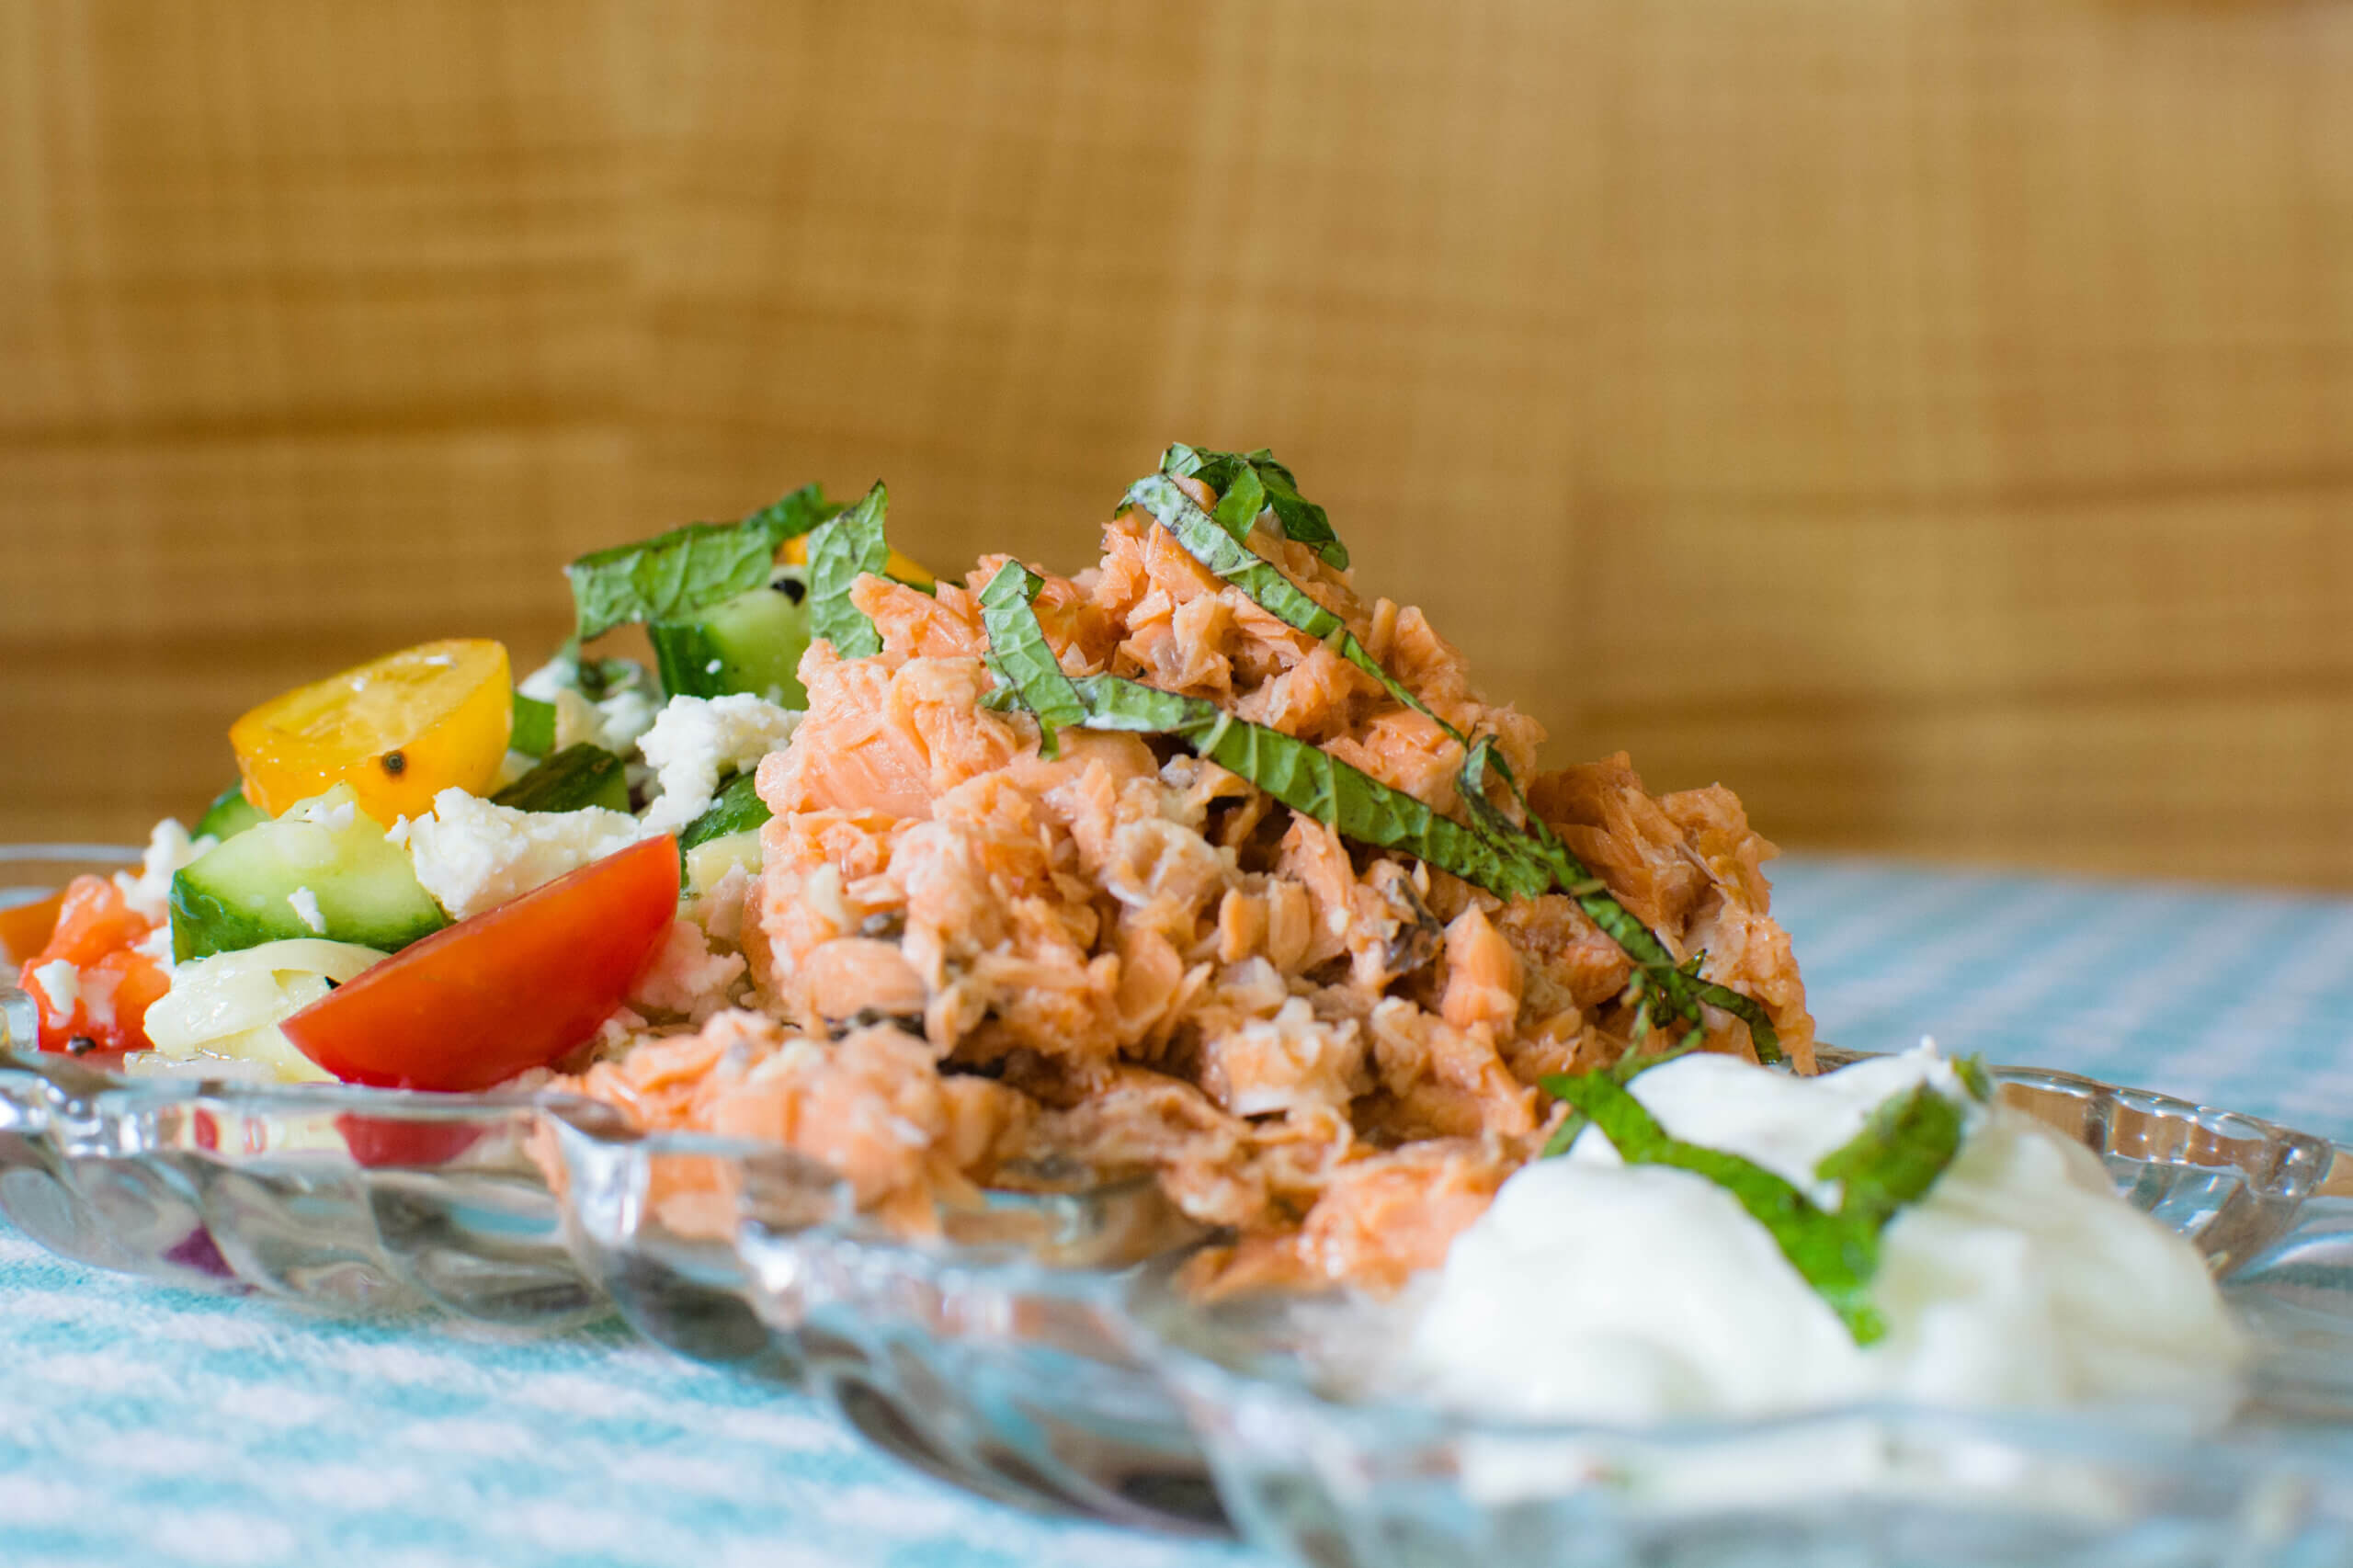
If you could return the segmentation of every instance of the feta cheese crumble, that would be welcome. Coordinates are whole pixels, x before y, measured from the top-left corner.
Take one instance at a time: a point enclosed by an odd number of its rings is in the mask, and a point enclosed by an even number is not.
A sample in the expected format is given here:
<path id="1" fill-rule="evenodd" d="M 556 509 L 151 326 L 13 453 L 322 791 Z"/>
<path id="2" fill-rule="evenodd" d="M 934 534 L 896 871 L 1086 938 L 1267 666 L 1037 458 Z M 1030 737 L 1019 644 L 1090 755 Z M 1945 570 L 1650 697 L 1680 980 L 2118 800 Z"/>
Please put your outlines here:
<path id="1" fill-rule="evenodd" d="M 216 845 L 211 835 L 193 839 L 177 819 L 166 818 L 155 824 L 143 855 L 141 871 L 135 878 L 127 872 L 116 872 L 113 879 L 129 907 L 152 924 L 160 925 L 168 922 L 170 884 L 175 874 Z"/>
<path id="2" fill-rule="evenodd" d="M 397 825 L 389 837 L 407 845 L 418 881 L 451 917 L 463 920 L 628 846 L 642 835 L 638 823 L 626 813 L 593 807 L 569 812 L 530 812 L 502 806 L 450 788 L 437 795 L 432 814 Z"/>
<path id="3" fill-rule="evenodd" d="M 33 985 L 42 993 L 53 1013 L 62 1017 L 71 1017 L 81 1002 L 79 974 L 75 966 L 63 959 L 51 960 L 33 970 L 30 976 Z"/>
<path id="4" fill-rule="evenodd" d="M 647 812 L 645 825 L 648 834 L 676 831 L 688 825 L 710 807 L 723 773 L 753 767 L 770 752 L 785 746 L 801 716 L 750 694 L 732 694 L 708 699 L 686 696 L 674 697 L 638 744 L 642 754 L 657 773 L 661 793 Z"/>
<path id="5" fill-rule="evenodd" d="M 314 934 L 324 934 L 326 926 L 318 900 L 313 890 L 305 886 L 297 888 L 288 895 L 287 901 L 298 917 Z"/>
<path id="6" fill-rule="evenodd" d="M 686 918 L 675 919 L 658 954 L 632 987 L 629 1000 L 633 1008 L 642 1014 L 680 1015 L 698 1025 L 730 1006 L 733 986 L 745 971 L 745 960 L 738 954 L 712 952 L 703 927 Z"/>

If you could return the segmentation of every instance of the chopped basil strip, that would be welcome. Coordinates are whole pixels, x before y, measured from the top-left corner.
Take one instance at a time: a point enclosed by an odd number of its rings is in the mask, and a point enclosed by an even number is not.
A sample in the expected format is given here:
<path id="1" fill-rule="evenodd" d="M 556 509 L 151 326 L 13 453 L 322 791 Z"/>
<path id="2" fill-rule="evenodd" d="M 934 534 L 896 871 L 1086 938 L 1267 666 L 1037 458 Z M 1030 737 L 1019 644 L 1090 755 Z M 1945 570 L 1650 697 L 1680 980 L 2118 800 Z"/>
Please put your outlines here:
<path id="1" fill-rule="evenodd" d="M 882 574 L 890 556 L 885 529 L 887 491 L 879 480 L 857 505 L 814 529 L 808 544 L 809 604 L 812 635 L 830 642 L 836 655 L 844 659 L 869 657 L 881 652 L 881 640 L 870 619 L 852 603 L 850 590 L 860 574 Z"/>
<path id="2" fill-rule="evenodd" d="M 1176 477 L 1198 477 L 1223 495 L 1241 483 L 1259 496 L 1244 519 L 1244 532 L 1262 507 L 1271 507 L 1286 538 L 1315 548 L 1325 563 L 1344 570 L 1349 563 L 1349 554 L 1332 529 L 1325 509 L 1302 498 L 1291 472 L 1264 448 L 1246 454 L 1209 451 L 1179 444 L 1169 447 L 1162 460 L 1162 472 Z"/>
<path id="3" fill-rule="evenodd" d="M 1007 686 L 1019 693 L 1041 727 L 1041 753 L 1050 758 L 1058 756 L 1057 728 L 1083 723 L 1086 716 L 1086 705 L 1046 641 L 1031 604 L 1043 583 L 1018 562 L 1007 561 L 985 585 L 980 597 L 992 664 Z"/>
<path id="4" fill-rule="evenodd" d="M 1883 1225 L 1898 1209 L 1923 1197 L 1957 1153 L 1962 1136 L 1961 1107 L 1925 1083 L 1876 1107 L 1861 1132 L 1818 1163 L 1816 1176 L 1841 1183 L 1840 1214 Z"/>
<path id="5" fill-rule="evenodd" d="M 1542 891 L 1542 869 L 1514 858 L 1509 846 L 1490 843 L 1474 831 L 1305 742 L 1235 718 L 1212 703 L 1107 675 L 1069 678 L 1051 659 L 1026 592 L 1014 593 L 1002 571 L 990 585 L 997 599 L 988 624 L 996 665 L 1027 708 L 1069 713 L 1076 698 L 1075 724 L 1092 730 L 1171 735 L 1296 810 L 1360 842 L 1405 850 L 1445 870 L 1483 886 L 1515 888 L 1514 897 Z"/>
<path id="6" fill-rule="evenodd" d="M 1637 994 L 1638 1038 L 1648 1033 L 1654 1001 L 1696 1033 L 1704 1033 L 1701 1003 L 1730 1012 L 1747 1025 L 1759 1062 L 1770 1064 L 1782 1061 L 1776 1032 L 1763 1006 L 1728 988 L 1699 978 L 1695 968 L 1678 967 L 1656 936 L 1615 899 L 1532 811 L 1485 735 L 1473 744 L 1388 672 L 1335 615 L 1244 543 L 1261 505 L 1259 480 L 1253 466 L 1202 463 L 1191 470 L 1211 483 L 1221 475 L 1232 482 L 1213 514 L 1201 508 L 1163 472 L 1138 481 L 1126 498 L 1171 531 L 1196 560 L 1287 624 L 1324 642 L 1344 659 L 1376 678 L 1393 699 L 1428 718 L 1466 750 L 1460 793 L 1484 837 L 1498 841 L 1523 838 L 1553 883 L 1572 894 L 1587 916 L 1628 953 L 1643 984 Z M 1514 823 L 1485 796 L 1488 771 L 1501 777 L 1522 807 L 1524 824 Z"/>
<path id="7" fill-rule="evenodd" d="M 1784 1178 L 1739 1155 L 1672 1138 L 1628 1089 L 1618 1069 L 1577 1074 L 1554 1074 L 1539 1081 L 1543 1091 L 1571 1107 L 1576 1120 L 1597 1127 L 1629 1165 L 1654 1165 L 1691 1171 L 1722 1187 L 1766 1228 L 1787 1260 L 1838 1316 L 1859 1346 L 1882 1338 L 1886 1325 L 1869 1300 L 1869 1285 L 1879 1266 L 1881 1234 L 1898 1209 L 1925 1196 L 1958 1153 L 1962 1132 L 1961 1108 L 1924 1083 L 1876 1108 L 1862 1131 L 1818 1163 L 1816 1176 L 1841 1183 L 1841 1207 L 1827 1211 Z"/>
<path id="8" fill-rule="evenodd" d="M 821 486 L 811 483 L 735 523 L 692 523 L 649 540 L 584 554 L 566 568 L 574 599 L 577 640 L 585 642 L 621 625 L 685 616 L 766 582 L 778 550 L 787 540 L 809 532 L 841 509 L 824 499 Z"/>
<path id="9" fill-rule="evenodd" d="M 1256 603 L 1292 628 L 1326 642 L 1340 656 L 1381 683 L 1393 699 L 1429 718 L 1461 744 L 1464 738 L 1372 657 L 1337 615 L 1325 608 L 1245 543 L 1257 508 L 1255 473 L 1245 466 L 1237 479 L 1237 487 L 1222 494 L 1215 515 L 1201 508 L 1165 475 L 1155 474 L 1138 481 L 1127 494 L 1126 504 L 1141 506 L 1173 533 L 1197 561 L 1222 578 L 1242 588 Z"/>
<path id="10" fill-rule="evenodd" d="M 682 831 L 678 839 L 681 855 L 705 842 L 756 829 L 772 815 L 756 792 L 756 767 L 740 771 L 717 792 L 710 806 Z"/>
<path id="11" fill-rule="evenodd" d="M 1981 1053 L 1953 1059 L 1951 1065 L 1971 1096 L 1981 1103 L 1990 1105 L 1996 1099 L 1997 1086 Z"/>
<path id="12" fill-rule="evenodd" d="M 1621 1085 L 1651 1069 L 1691 1054 L 1691 1047 L 1678 1047 L 1663 1052 L 1650 1053 L 1632 1051 L 1608 1067 L 1598 1070 Z M 1584 1112 L 1573 1108 L 1549 1138 L 1540 1153 L 1539 1158 L 1549 1158 L 1566 1153 L 1590 1121 Z"/>
<path id="13" fill-rule="evenodd" d="M 1239 720 L 1205 699 L 1188 698 L 1114 676 L 1097 676 L 1074 681 L 1086 705 L 1086 728 L 1176 735 L 1198 753 L 1266 790 L 1284 804 L 1361 843 L 1404 850 L 1467 881 L 1527 888 L 1537 869 L 1511 860 L 1503 847 L 1488 842 L 1467 826 L 1438 813 L 1415 797 L 1388 786 L 1322 750 L 1275 730 Z"/>
<path id="14" fill-rule="evenodd" d="M 1698 975 L 1703 953 L 1678 965 L 1657 937 L 1609 892 L 1540 817 L 1526 811 L 1523 833 L 1553 884 L 1571 895 L 1589 918 L 1625 951 L 1636 969 L 1634 994 L 1638 1008 L 1637 1040 L 1646 1033 L 1654 1003 L 1663 1003 L 1669 1014 L 1688 1024 L 1694 1037 L 1705 1033 L 1699 1006 L 1704 1004 L 1730 1013 L 1746 1024 L 1758 1062 L 1769 1065 L 1784 1060 L 1769 1014 L 1755 1000 Z M 1516 797 L 1519 791 L 1486 736 L 1467 750 L 1460 792 L 1472 816 L 1498 835 L 1515 826 L 1485 795 L 1485 778 L 1490 767 L 1506 778 Z"/>

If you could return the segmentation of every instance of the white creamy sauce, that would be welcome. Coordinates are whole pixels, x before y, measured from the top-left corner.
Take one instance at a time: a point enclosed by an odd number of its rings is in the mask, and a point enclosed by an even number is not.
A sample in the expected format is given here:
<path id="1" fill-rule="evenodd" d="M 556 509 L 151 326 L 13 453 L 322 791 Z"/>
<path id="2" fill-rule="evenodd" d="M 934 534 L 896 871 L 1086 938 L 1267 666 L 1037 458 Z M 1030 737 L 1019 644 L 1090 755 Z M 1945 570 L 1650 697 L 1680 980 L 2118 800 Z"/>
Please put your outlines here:
<path id="1" fill-rule="evenodd" d="M 1745 1156 L 1834 1208 L 1839 1193 L 1813 1175 L 1818 1161 L 1858 1133 L 1875 1107 L 1925 1081 L 1970 1108 L 1961 1149 L 1923 1199 L 1902 1210 L 1885 1228 L 1871 1298 L 1889 1332 L 1861 1346 L 1733 1196 L 1704 1176 L 1664 1166 L 1627 1166 L 1600 1131 L 1588 1128 L 1565 1157 L 1531 1163 L 1506 1181 L 1488 1212 L 1455 1242 L 1438 1278 L 1425 1286 L 1405 1356 L 1408 1379 L 1445 1403 L 1500 1415 L 1643 1424 L 1676 1416 L 1757 1415 L 1885 1396 L 1944 1405 L 2035 1407 L 2113 1401 L 2180 1400 L 2219 1411 L 2230 1401 L 2240 1341 L 2195 1249 L 2116 1197 L 2097 1158 L 2018 1112 L 1977 1107 L 1932 1046 L 1806 1080 L 1711 1054 L 1686 1058 L 1638 1075 L 1629 1087 L 1673 1137 Z"/>

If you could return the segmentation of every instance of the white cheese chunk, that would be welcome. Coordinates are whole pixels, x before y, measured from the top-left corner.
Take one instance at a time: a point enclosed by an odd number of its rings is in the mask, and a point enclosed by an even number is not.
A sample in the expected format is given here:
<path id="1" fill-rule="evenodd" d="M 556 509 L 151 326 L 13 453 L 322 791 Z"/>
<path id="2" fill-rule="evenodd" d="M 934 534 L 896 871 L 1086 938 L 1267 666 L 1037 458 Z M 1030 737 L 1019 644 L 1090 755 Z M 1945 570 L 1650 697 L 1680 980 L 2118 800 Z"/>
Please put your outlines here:
<path id="1" fill-rule="evenodd" d="M 501 806 L 451 788 L 437 795 L 433 813 L 406 824 L 406 843 L 418 881 L 452 917 L 463 920 L 628 846 L 642 835 L 637 821 L 625 813 L 595 807 L 569 812 L 531 812 Z"/>
<path id="2" fill-rule="evenodd" d="M 307 886 L 297 888 L 288 895 L 288 903 L 307 928 L 315 934 L 324 934 L 326 928 L 322 910 L 315 893 Z"/>
<path id="3" fill-rule="evenodd" d="M 656 769 L 661 791 L 644 819 L 648 833 L 671 832 L 687 826 L 710 807 L 722 774 L 756 767 L 769 752 L 784 748 L 801 716 L 746 693 L 709 698 L 674 697 L 638 744 L 646 762 Z"/>
<path id="4" fill-rule="evenodd" d="M 42 993 L 51 1013 L 61 1018 L 68 1018 L 75 1012 L 81 1001 L 80 979 L 76 966 L 61 958 L 45 963 L 31 971 L 30 979 L 33 985 Z"/>
<path id="5" fill-rule="evenodd" d="M 175 874 L 216 845 L 210 835 L 192 840 L 187 829 L 176 819 L 166 818 L 154 825 L 142 858 L 142 870 L 134 877 L 126 872 L 117 872 L 113 879 L 129 907 L 153 925 L 168 923 L 170 884 Z"/>

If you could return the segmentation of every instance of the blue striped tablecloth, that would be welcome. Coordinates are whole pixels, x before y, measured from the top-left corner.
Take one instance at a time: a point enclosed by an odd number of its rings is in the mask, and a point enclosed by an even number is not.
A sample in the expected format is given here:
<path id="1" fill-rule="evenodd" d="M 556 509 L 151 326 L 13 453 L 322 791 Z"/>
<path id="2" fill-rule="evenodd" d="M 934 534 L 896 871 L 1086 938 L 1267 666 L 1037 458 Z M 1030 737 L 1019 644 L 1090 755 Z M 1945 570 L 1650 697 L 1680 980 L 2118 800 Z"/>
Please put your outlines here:
<path id="1" fill-rule="evenodd" d="M 340 1323 L 245 1301 L 158 1290 L 56 1262 L 0 1225 L 0 1565 L 253 1568 L 350 1562 L 411 1568 L 588 1564 L 793 1568 L 836 1564 L 1059 1565 L 1103 1562 L 1186 1568 L 1263 1563 L 1255 1553 L 1040 1521 L 948 1492 L 866 1450 L 801 1400 L 764 1384 L 672 1359 L 610 1329 L 520 1341 L 438 1320 Z M 1859 1049 L 1898 1049 L 1930 1032 L 1947 1046 L 2166 1090 L 2345 1139 L 2353 1136 L 2353 902 L 2178 887 L 2074 882 L 1814 858 L 1782 862 L 1775 879 L 1825 1038 Z"/>

